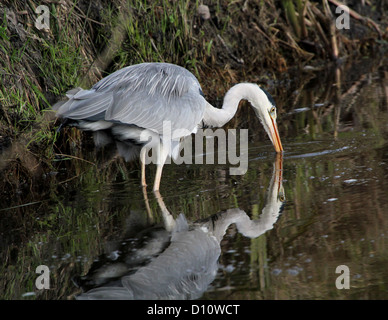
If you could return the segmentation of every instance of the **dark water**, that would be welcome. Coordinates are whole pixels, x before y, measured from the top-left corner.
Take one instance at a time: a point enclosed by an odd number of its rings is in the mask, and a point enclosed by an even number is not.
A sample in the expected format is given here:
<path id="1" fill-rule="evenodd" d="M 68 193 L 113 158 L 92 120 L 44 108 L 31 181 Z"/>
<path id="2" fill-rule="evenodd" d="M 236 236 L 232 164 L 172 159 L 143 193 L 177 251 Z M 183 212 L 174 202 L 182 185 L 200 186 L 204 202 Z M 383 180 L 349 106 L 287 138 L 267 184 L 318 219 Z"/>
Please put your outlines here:
<path id="1" fill-rule="evenodd" d="M 90 296 L 97 297 L 212 299 L 388 299 L 388 293 L 388 116 L 388 71 L 382 62 L 366 60 L 351 66 L 301 74 L 298 83 L 279 84 L 274 95 L 278 104 L 278 124 L 285 152 L 282 158 L 276 156 L 268 139 L 247 104 L 242 105 L 236 119 L 228 127 L 249 128 L 249 164 L 247 174 L 240 176 L 230 176 L 229 165 L 165 165 L 160 194 L 153 194 L 151 185 L 156 169 L 151 165 L 147 167 L 147 180 L 150 184 L 145 198 L 140 183 L 140 167 L 136 162 L 131 164 L 85 145 L 64 151 L 54 164 L 55 170 L 44 174 L 44 186 L 36 186 L 26 181 L 26 186 L 15 191 L 15 197 L 1 202 L 0 221 L 1 260 L 0 295 L 1 299 L 73 299 L 81 293 L 97 287 Z M 50 269 L 50 289 L 37 289 L 35 268 L 44 264 Z M 337 289 L 336 279 L 347 274 L 336 272 L 336 267 L 347 266 L 349 289 Z M 126 291 L 117 286 L 123 285 L 132 289 Z"/>

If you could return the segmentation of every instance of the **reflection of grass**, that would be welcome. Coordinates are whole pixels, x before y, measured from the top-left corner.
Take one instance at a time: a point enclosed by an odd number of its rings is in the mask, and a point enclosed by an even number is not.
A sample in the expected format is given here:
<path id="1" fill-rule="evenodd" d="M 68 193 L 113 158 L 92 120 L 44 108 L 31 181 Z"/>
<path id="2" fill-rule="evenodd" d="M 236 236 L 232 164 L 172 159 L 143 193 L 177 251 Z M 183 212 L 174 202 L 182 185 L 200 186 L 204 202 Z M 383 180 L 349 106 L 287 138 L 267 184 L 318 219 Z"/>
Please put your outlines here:
<path id="1" fill-rule="evenodd" d="M 2 299 L 20 299 L 25 292 L 35 292 L 35 295 L 28 299 L 56 299 L 65 298 L 75 289 L 71 281 L 71 278 L 75 271 L 82 273 L 83 269 L 77 268 L 71 272 L 65 272 L 65 270 L 74 265 L 77 259 L 83 261 L 77 265 L 88 267 L 91 262 L 86 257 L 95 255 L 98 251 L 98 247 L 94 247 L 99 243 L 92 240 L 98 239 L 98 229 L 93 227 L 97 224 L 100 216 L 91 212 L 82 214 L 78 212 L 76 218 L 74 210 L 69 207 L 58 207 L 56 212 L 39 215 L 39 220 L 30 221 L 31 225 L 29 227 L 33 229 L 35 235 L 30 237 L 28 242 L 19 244 L 19 246 L 13 249 L 13 255 L 16 253 L 17 260 L 10 265 L 6 263 L 0 268 L 3 276 L 0 279 L 1 286 L 5 289 L 1 292 Z M 50 267 L 50 290 L 44 290 L 40 291 L 35 288 L 35 279 L 39 276 L 35 272 L 36 267 L 40 265 L 46 265 Z M 48 211 L 52 211 L 51 207 Z"/>
<path id="2" fill-rule="evenodd" d="M 8 222 L 12 227 L 8 232 L 16 232 L 24 234 L 23 239 L 15 242 L 8 252 L 2 252 L 1 257 L 3 262 L 0 266 L 0 287 L 4 288 L 0 293 L 1 299 L 20 299 L 22 294 L 26 292 L 35 292 L 36 296 L 26 297 L 26 299 L 69 299 L 77 290 L 71 280 L 72 276 L 85 274 L 94 260 L 104 248 L 106 236 L 112 237 L 117 228 L 116 224 L 123 226 L 130 211 L 138 209 L 142 202 L 133 202 L 128 206 L 128 200 L 123 198 L 119 204 L 117 199 L 111 201 L 110 197 L 117 194 L 114 189 L 103 189 L 108 180 L 120 179 L 124 171 L 114 164 L 105 170 L 99 170 L 88 163 L 80 161 L 78 165 L 79 177 L 76 189 L 80 192 L 74 200 L 70 201 L 72 190 L 63 192 L 63 186 L 56 181 L 51 187 L 49 201 L 43 201 L 38 205 L 2 211 L 2 215 L 9 214 Z M 50 276 L 51 289 L 39 291 L 35 287 L 35 279 L 39 276 L 35 272 L 36 267 L 41 264 L 49 266 L 51 271 Z M 121 234 L 123 230 L 116 231 Z M 142 198 L 140 193 L 137 197 Z M 17 217 L 26 217 L 21 219 Z"/>

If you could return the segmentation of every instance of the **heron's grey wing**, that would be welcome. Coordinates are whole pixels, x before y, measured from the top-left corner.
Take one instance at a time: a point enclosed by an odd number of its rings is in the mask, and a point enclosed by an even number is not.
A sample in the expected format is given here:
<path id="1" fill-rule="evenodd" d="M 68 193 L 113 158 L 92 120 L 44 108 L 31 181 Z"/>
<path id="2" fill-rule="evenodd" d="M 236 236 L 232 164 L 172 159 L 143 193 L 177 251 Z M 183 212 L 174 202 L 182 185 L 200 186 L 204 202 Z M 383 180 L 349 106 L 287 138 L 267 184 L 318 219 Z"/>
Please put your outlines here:
<path id="1" fill-rule="evenodd" d="M 67 93 L 69 99 L 66 103 L 60 102 L 57 107 L 57 116 L 77 120 L 97 121 L 102 120 L 132 124 L 143 128 L 147 128 L 162 134 L 164 121 L 170 121 L 171 130 L 183 129 L 190 132 L 196 129 L 198 123 L 202 120 L 206 104 L 206 101 L 201 94 L 200 84 L 193 74 L 184 68 L 172 64 L 162 63 L 144 63 L 127 67 L 119 70 L 104 78 L 94 85 L 90 90 L 74 89 Z"/>
<path id="2" fill-rule="evenodd" d="M 111 93 L 107 92 L 97 92 L 94 90 L 84 90 L 80 88 L 69 90 L 66 94 L 69 99 L 68 101 L 61 101 L 54 105 L 52 109 L 56 110 L 56 114 L 58 117 L 67 118 L 75 120 L 88 120 L 93 121 L 104 120 L 105 116 L 105 112 L 113 102 L 113 97 Z"/>
<path id="3" fill-rule="evenodd" d="M 113 102 L 106 111 L 105 116 L 105 120 L 112 121 L 119 121 L 123 123 L 136 125 L 140 127 L 147 128 L 162 134 L 164 121 L 170 121 L 172 131 L 179 129 L 184 129 L 192 132 L 203 117 L 206 101 L 200 93 L 200 85 L 197 79 L 187 70 L 181 67 L 175 65 L 163 63 L 144 63 L 122 69 L 100 81 L 92 89 L 96 90 L 96 93 L 103 92 L 111 92 L 113 97 Z"/>

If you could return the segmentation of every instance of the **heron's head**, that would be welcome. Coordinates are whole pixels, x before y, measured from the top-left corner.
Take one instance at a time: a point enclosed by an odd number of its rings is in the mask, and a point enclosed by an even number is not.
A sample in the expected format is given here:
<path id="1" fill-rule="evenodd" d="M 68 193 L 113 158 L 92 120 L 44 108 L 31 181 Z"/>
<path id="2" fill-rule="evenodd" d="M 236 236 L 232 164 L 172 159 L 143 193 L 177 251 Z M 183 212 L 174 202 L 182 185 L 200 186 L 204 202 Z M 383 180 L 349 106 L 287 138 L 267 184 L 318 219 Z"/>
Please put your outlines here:
<path id="1" fill-rule="evenodd" d="M 265 129 L 270 139 L 273 144 L 275 149 L 278 153 L 283 151 L 282 143 L 281 142 L 276 121 L 277 116 L 277 112 L 275 102 L 271 95 L 265 90 L 256 85 L 253 85 L 251 94 L 249 100 L 252 105 L 255 112 Z"/>

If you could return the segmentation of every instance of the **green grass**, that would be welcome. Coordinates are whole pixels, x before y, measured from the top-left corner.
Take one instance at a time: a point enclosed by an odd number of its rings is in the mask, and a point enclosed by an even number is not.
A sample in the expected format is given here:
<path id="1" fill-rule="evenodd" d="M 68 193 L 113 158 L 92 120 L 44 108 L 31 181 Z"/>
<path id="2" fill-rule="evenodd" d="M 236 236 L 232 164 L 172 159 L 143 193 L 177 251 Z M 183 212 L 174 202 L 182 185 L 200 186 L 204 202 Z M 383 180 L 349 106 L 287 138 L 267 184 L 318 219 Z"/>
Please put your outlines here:
<path id="1" fill-rule="evenodd" d="M 114 60 L 114 69 L 118 69 L 131 64 L 154 61 L 161 61 L 177 63 L 195 70 L 196 63 L 205 54 L 210 54 L 211 46 L 211 41 L 207 46 L 203 53 L 197 45 L 201 40 L 204 34 L 200 34 L 198 39 L 193 33 L 193 19 L 197 5 L 187 0 L 181 0 L 172 2 L 164 0 L 160 1 L 150 1 L 128 0 L 125 9 L 125 27 L 126 39 L 116 54 Z M 110 5 L 105 11 L 103 16 L 104 22 L 108 27 L 107 30 L 112 30 L 118 24 L 124 21 L 118 21 L 114 8 Z M 112 34 L 102 31 L 102 37 L 106 43 Z"/>
<path id="2" fill-rule="evenodd" d="M 96 56 L 95 45 L 102 49 L 108 44 L 113 31 L 117 25 L 124 25 L 124 42 L 118 44 L 117 49 L 113 54 L 113 62 L 106 71 L 111 72 L 128 65 L 148 61 L 162 61 L 176 63 L 187 67 L 199 76 L 198 65 L 206 56 L 210 58 L 213 47 L 213 39 L 207 39 L 203 31 L 193 35 L 193 20 L 198 4 L 185 0 L 171 2 L 166 0 L 159 1 L 127 0 L 125 8 L 121 8 L 123 16 L 118 11 L 118 2 L 110 2 L 101 13 L 102 21 L 97 31 L 98 35 L 92 40 L 85 20 L 74 18 L 78 15 L 77 1 L 67 3 L 68 7 L 63 8 L 53 4 L 50 7 L 50 29 L 47 33 L 23 26 L 27 30 L 25 43 L 15 36 L 5 14 L 0 24 L 0 66 L 1 70 L 0 101 L 5 118 L 1 120 L 6 135 L 17 137 L 22 133 L 28 132 L 33 124 L 41 118 L 42 112 L 47 109 L 68 90 L 81 85 Z M 56 138 L 47 130 L 40 130 L 40 132 L 33 134 L 29 145 Z M 32 1 L 30 7 L 32 12 L 39 3 Z M 119 19 L 125 17 L 124 21 Z"/>
<path id="3" fill-rule="evenodd" d="M 45 123 L 45 111 L 68 90 L 79 85 L 82 77 L 91 63 L 90 49 L 86 48 L 89 40 L 85 24 L 79 17 L 75 16 L 76 1 L 69 7 L 50 5 L 50 30 L 45 32 L 36 29 L 26 22 L 33 21 L 35 7 L 41 3 L 30 1 L 26 9 L 29 13 L 28 19 L 23 23 L 20 17 L 19 30 L 15 35 L 15 27 L 5 13 L 0 22 L 0 103 L 3 116 L 0 120 L 1 127 L 0 135 L 8 136 L 18 139 L 23 134 L 23 142 L 28 148 L 35 146 L 42 151 L 42 155 L 53 157 L 52 149 L 57 135 L 50 125 Z M 12 9 L 17 10 L 20 3 L 16 2 Z"/>

